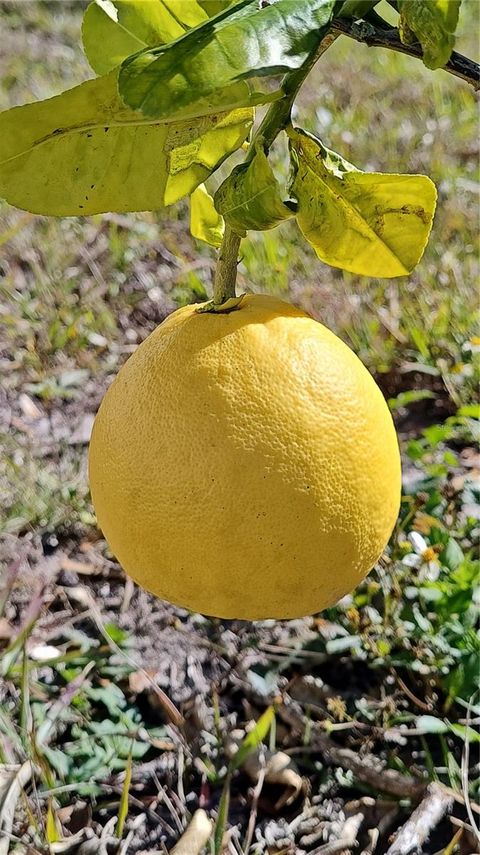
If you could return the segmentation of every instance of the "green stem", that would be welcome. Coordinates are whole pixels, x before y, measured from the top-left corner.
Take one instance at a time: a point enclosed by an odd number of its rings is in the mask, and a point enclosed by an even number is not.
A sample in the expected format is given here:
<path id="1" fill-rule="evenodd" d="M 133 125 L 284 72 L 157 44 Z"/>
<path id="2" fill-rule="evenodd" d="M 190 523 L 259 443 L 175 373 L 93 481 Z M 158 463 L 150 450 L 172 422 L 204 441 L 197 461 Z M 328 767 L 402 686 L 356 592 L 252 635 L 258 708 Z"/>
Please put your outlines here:
<path id="1" fill-rule="evenodd" d="M 233 231 L 227 223 L 226 225 L 223 240 L 220 249 L 214 277 L 213 294 L 213 302 L 214 306 L 220 306 L 230 299 L 235 297 L 235 287 L 237 272 L 238 256 L 241 239 L 240 235 Z"/>
<path id="2" fill-rule="evenodd" d="M 280 132 L 289 124 L 290 120 L 292 107 L 296 96 L 305 79 L 319 58 L 333 44 L 339 33 L 328 33 L 299 69 L 288 74 L 285 78 L 283 84 L 284 94 L 282 98 L 272 103 L 256 132 L 254 139 L 250 145 L 245 161 L 246 165 L 253 159 L 255 152 L 255 140 L 262 139 L 262 144 L 267 151 Z M 202 309 L 215 312 L 229 300 L 234 300 L 236 296 L 235 289 L 239 250 L 241 237 L 226 224 L 223 240 L 220 249 L 214 278 L 213 295 L 213 302 Z M 235 308 L 236 302 L 230 308 Z"/>
<path id="3" fill-rule="evenodd" d="M 318 46 L 310 55 L 299 69 L 288 74 L 283 83 L 284 97 L 272 103 L 258 129 L 255 135 L 255 139 L 262 138 L 263 147 L 268 150 L 280 132 L 290 123 L 291 111 L 298 92 L 306 78 L 320 57 L 332 44 L 338 38 L 339 33 L 329 32 L 323 39 Z M 249 148 L 245 163 L 249 162 L 253 159 L 256 147 L 252 144 Z"/>

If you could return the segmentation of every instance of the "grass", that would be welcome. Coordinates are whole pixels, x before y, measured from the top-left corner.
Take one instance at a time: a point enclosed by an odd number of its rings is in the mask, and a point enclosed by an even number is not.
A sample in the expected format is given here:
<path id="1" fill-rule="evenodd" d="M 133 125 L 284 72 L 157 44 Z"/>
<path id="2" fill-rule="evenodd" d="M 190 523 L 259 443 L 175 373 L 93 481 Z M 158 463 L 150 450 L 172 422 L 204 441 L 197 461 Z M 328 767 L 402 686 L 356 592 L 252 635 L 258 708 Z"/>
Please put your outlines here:
<path id="1" fill-rule="evenodd" d="M 106 835 L 111 852 L 123 834 L 124 852 L 158 851 L 173 844 L 199 804 L 217 821 L 212 841 L 220 852 L 228 829 L 231 853 L 251 838 L 250 855 L 291 847 L 310 852 L 301 823 L 323 823 L 325 840 L 334 838 L 353 798 L 363 800 L 362 846 L 388 802 L 394 830 L 411 814 L 416 799 L 407 793 L 399 799 L 358 778 L 358 772 L 321 752 L 321 737 L 401 774 L 436 782 L 454 794 L 452 821 L 442 820 L 428 852 L 473 852 L 468 806 L 479 800 L 478 749 L 478 521 L 478 293 L 478 192 L 477 121 L 472 90 L 442 72 L 430 73 L 414 60 L 339 40 L 326 54 L 301 97 L 296 119 L 362 169 L 428 173 L 438 185 L 439 204 L 431 239 L 422 262 L 409 279 L 385 281 L 363 279 L 322 266 L 291 223 L 243 241 L 239 280 L 241 289 L 277 293 L 303 306 L 346 339 L 377 378 L 397 420 L 404 463 L 404 493 L 400 518 L 384 560 L 358 589 L 322 616 L 298 622 L 228 626 L 168 607 L 129 587 L 96 530 L 87 488 L 85 456 L 89 422 L 110 380 L 131 351 L 175 306 L 209 296 L 214 252 L 189 238 L 186 202 L 159 214 L 48 220 L 0 206 L 0 441 L 1 556 L 5 561 L 1 586 L 0 776 L 10 764 L 33 763 L 36 786 L 26 785 L 10 831 L 11 851 L 46 852 L 68 834 Z M 73 3 L 1 3 L 0 108 L 53 94 L 89 75 L 78 41 L 82 5 Z M 291 806 L 275 807 L 287 785 L 248 778 L 244 762 L 263 740 L 272 752 L 284 750 L 309 787 Z M 478 5 L 471 0 L 463 3 L 458 49 L 475 58 Z M 185 724 L 174 727 L 150 682 L 153 678 L 179 708 Z M 235 727 L 243 730 L 241 754 L 232 762 L 225 748 Z M 277 710 L 269 736 L 261 723 L 271 719 L 270 704 Z M 285 154 L 277 148 L 277 170 L 285 175 Z M 377 855 L 388 849 L 387 832 L 378 840 Z M 467 825 L 460 835 L 454 818 Z M 253 815 L 254 837 L 246 831 Z"/>

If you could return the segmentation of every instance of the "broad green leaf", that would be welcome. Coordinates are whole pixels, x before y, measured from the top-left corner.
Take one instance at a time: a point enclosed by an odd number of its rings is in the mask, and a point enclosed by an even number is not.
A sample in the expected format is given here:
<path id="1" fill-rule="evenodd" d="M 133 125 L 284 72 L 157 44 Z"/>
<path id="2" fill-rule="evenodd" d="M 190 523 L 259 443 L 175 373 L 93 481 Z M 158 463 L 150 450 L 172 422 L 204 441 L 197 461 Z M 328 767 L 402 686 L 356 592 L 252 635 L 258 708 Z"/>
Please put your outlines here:
<path id="1" fill-rule="evenodd" d="M 93 0 L 86 10 L 82 25 L 82 36 L 85 53 L 92 68 L 98 75 L 104 75 L 118 65 L 127 57 L 143 49 L 172 41 L 180 37 L 190 28 L 202 23 L 208 19 L 208 15 L 201 3 L 196 0 L 112 0 Z"/>
<path id="2" fill-rule="evenodd" d="M 265 739 L 275 718 L 275 708 L 270 705 L 260 717 L 251 731 L 249 731 L 241 743 L 237 752 L 230 761 L 229 770 L 231 772 L 241 767 L 247 758 Z"/>
<path id="3" fill-rule="evenodd" d="M 222 216 L 218 212 L 215 207 L 213 199 L 202 183 L 192 194 L 190 200 L 190 229 L 193 236 L 213 246 L 217 247 L 221 244 L 224 232 L 224 221 Z"/>
<path id="4" fill-rule="evenodd" d="M 41 750 L 41 756 L 47 760 L 49 765 L 56 771 L 61 778 L 67 778 L 70 771 L 70 758 L 60 749 L 53 749 L 48 746 L 42 745 Z"/>
<path id="5" fill-rule="evenodd" d="M 422 256 L 431 228 L 436 201 L 436 188 L 427 176 L 372 173 L 363 173 L 326 148 L 319 140 L 304 131 L 295 129 L 289 132 L 294 175 L 291 192 L 298 202 L 297 220 L 301 230 L 323 262 L 355 273 L 375 277 L 390 278 L 409 274 Z"/>
<path id="6" fill-rule="evenodd" d="M 454 538 L 450 537 L 441 557 L 443 565 L 453 571 L 457 569 L 463 561 L 465 556 L 460 546 Z"/>
<path id="7" fill-rule="evenodd" d="M 241 0 L 170 44 L 146 50 L 125 60 L 120 73 L 119 86 L 121 95 L 130 107 L 141 110 L 146 116 L 183 118 L 272 101 L 282 95 L 281 80 L 284 73 L 298 68 L 318 45 L 327 30 L 335 9 L 339 7 L 339 0 L 280 0 L 262 3 L 257 0 Z"/>
<path id="8" fill-rule="evenodd" d="M 422 46 L 424 64 L 431 69 L 436 69 L 444 66 L 450 58 L 454 45 L 456 29 L 458 22 L 461 0 L 398 0 L 400 36 L 405 45 L 418 40 Z"/>
<path id="9" fill-rule="evenodd" d="M 251 123 L 251 110 L 243 110 L 208 116 L 187 122 L 165 123 L 150 120 L 124 106 L 118 96 L 117 85 L 118 70 L 105 76 L 91 80 L 48 100 L 11 109 L 0 115 L 0 195 L 12 204 L 36 213 L 61 216 L 84 215 L 108 211 L 137 211 L 157 209 L 172 203 L 191 192 L 217 168 L 225 157 L 240 146 L 248 134 Z"/>
<path id="10" fill-rule="evenodd" d="M 293 211 L 284 204 L 277 181 L 262 146 L 257 144 L 255 156 L 250 163 L 237 166 L 215 193 L 215 205 L 226 221 L 235 230 L 243 235 L 247 229 L 263 230 L 273 228 L 286 219 L 294 215 Z"/>

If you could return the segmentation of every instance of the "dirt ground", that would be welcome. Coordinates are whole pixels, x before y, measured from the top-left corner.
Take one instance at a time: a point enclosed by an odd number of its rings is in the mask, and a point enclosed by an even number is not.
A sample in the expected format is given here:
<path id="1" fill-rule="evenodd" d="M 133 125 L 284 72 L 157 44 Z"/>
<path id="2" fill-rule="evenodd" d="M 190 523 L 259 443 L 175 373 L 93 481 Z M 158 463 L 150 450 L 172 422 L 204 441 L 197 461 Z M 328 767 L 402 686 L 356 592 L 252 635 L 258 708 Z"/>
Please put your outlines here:
<path id="1" fill-rule="evenodd" d="M 475 251 L 476 126 L 470 89 L 442 77 L 429 84 L 425 71 L 395 56 L 373 67 L 363 51 L 351 69 L 340 51 L 327 68 L 333 83 L 317 76 L 299 110 L 306 122 L 321 121 L 347 158 L 358 136 L 357 158 L 370 168 L 392 168 L 433 173 L 442 195 L 432 246 L 412 280 L 402 284 L 363 282 L 320 266 L 287 227 L 246 243 L 239 276 L 241 289 L 278 291 L 333 327 L 365 360 L 392 406 L 404 459 L 404 494 L 400 520 L 389 547 L 371 577 L 334 609 L 302 620 L 249 622 L 211 620 L 159 601 L 127 580 L 97 529 L 88 493 L 86 455 L 93 419 L 106 388 L 130 353 L 177 305 L 206 298 L 215 255 L 190 239 L 186 204 L 160 215 L 110 216 L 52 221 L 4 207 L 0 209 L 0 435 L 0 502 L 6 513 L 0 529 L 0 830 L 6 828 L 5 787 L 26 763 L 32 766 L 8 833 L 10 852 L 86 855 L 166 853 L 202 807 L 216 827 L 209 851 L 253 855 L 331 855 L 352 852 L 368 855 L 472 855 L 479 850 L 474 826 L 480 824 L 478 668 L 478 478 L 480 466 L 473 415 L 478 393 L 476 314 L 472 296 L 479 266 Z M 82 4 L 1 3 L 0 107 L 4 108 L 75 84 L 89 73 L 77 43 Z M 414 552 L 416 534 L 434 551 L 428 562 L 421 550 L 415 571 L 403 559 Z M 368 141 L 368 127 L 378 119 L 396 129 Z M 234 765 L 235 748 L 252 734 L 244 762 Z M 465 25 L 465 51 L 474 42 Z"/>

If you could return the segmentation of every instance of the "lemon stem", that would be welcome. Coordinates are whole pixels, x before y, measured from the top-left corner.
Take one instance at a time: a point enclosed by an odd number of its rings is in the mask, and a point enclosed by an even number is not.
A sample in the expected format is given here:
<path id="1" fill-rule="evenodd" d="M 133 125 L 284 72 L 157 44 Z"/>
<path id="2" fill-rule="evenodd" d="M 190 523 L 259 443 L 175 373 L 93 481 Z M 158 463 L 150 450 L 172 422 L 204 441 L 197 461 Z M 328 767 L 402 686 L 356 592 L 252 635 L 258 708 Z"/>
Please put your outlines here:
<path id="1" fill-rule="evenodd" d="M 235 288 L 237 272 L 238 259 L 241 237 L 226 224 L 223 240 L 220 249 L 214 277 L 213 292 L 213 303 L 215 307 L 223 304 L 228 300 L 235 297 Z"/>

